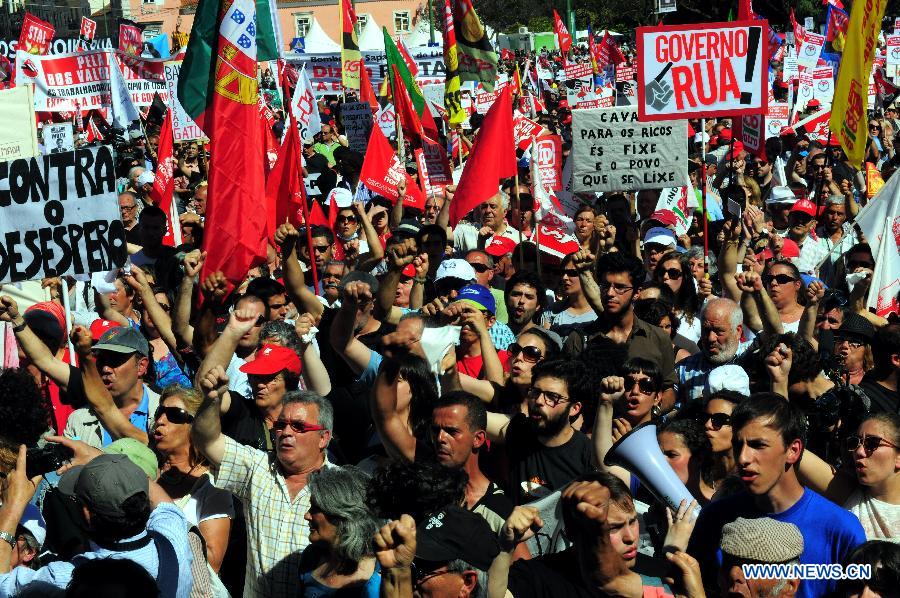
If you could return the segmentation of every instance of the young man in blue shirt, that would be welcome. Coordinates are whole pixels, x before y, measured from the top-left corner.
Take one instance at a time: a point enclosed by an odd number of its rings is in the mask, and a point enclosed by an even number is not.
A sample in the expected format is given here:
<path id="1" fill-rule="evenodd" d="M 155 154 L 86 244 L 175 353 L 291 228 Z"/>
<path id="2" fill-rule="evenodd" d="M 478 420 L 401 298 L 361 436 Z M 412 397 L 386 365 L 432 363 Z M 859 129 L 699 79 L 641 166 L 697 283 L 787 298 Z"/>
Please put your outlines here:
<path id="1" fill-rule="evenodd" d="M 796 467 L 802 456 L 806 435 L 805 419 L 797 407 L 776 393 L 759 393 L 738 405 L 731 416 L 734 455 L 738 474 L 747 490 L 708 505 L 700 514 L 687 551 L 699 561 L 709 596 L 717 594 L 717 574 L 722 558 L 719 543 L 723 526 L 740 517 L 748 518 L 767 517 L 796 525 L 802 533 L 804 548 L 799 560 L 801 564 L 826 564 L 841 563 L 850 550 L 866 541 L 862 526 L 854 515 L 811 490 L 803 487 L 797 478 Z M 836 582 L 831 580 L 802 580 L 797 594 L 798 598 L 813 598 L 835 591 Z"/>

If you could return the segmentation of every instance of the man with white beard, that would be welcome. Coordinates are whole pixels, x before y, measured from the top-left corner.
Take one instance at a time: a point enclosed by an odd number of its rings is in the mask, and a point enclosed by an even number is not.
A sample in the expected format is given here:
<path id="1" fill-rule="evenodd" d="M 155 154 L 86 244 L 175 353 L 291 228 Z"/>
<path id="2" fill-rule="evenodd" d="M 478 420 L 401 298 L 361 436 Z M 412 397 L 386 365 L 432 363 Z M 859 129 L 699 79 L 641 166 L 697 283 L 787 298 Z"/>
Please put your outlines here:
<path id="1" fill-rule="evenodd" d="M 743 314 L 739 305 L 730 299 L 716 298 L 707 302 L 700 313 L 701 325 L 701 334 L 698 344 L 701 352 L 687 358 L 676 364 L 676 375 L 678 382 L 676 387 L 677 399 L 676 407 L 681 409 L 691 401 L 702 399 L 705 383 L 711 371 L 720 366 L 731 363 L 750 346 L 751 342 L 740 342 L 743 335 Z"/>

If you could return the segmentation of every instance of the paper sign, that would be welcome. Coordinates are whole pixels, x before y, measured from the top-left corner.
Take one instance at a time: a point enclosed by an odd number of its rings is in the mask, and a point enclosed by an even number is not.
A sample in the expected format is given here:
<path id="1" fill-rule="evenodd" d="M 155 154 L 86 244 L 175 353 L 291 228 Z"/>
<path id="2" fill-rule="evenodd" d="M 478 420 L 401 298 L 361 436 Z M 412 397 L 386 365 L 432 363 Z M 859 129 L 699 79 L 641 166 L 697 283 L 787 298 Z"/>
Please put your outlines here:
<path id="1" fill-rule="evenodd" d="M 636 73 L 637 71 L 635 66 L 624 63 L 621 63 L 615 66 L 615 78 L 616 82 L 620 82 L 632 80 L 636 80 Z"/>
<path id="2" fill-rule="evenodd" d="M 789 82 L 799 77 L 799 69 L 797 60 L 797 56 L 785 56 L 783 65 L 782 80 L 785 82 Z"/>
<path id="3" fill-rule="evenodd" d="M 584 77 L 591 76 L 593 73 L 591 64 L 587 63 L 567 63 L 564 68 L 564 76 L 565 80 L 579 79 Z"/>
<path id="4" fill-rule="evenodd" d="M 817 67 L 813 72 L 813 97 L 823 103 L 831 104 L 834 96 L 834 79 L 831 67 Z"/>
<path id="5" fill-rule="evenodd" d="M 694 191 L 692 186 L 689 184 L 685 186 L 665 188 L 661 191 L 656 210 L 668 210 L 673 212 L 676 216 L 675 229 L 674 233 L 678 236 L 686 234 L 689 228 L 691 216 L 688 209 L 688 201 L 689 195 L 693 195 Z"/>
<path id="6" fill-rule="evenodd" d="M 177 83 L 182 61 L 164 62 L 164 72 L 167 86 L 170 96 L 169 106 L 172 110 L 173 140 L 176 142 L 200 140 L 206 135 L 186 112 L 177 96 Z"/>
<path id="7" fill-rule="evenodd" d="M 35 116 L 31 86 L 19 86 L 12 89 L 0 91 L 0 160 L 9 160 L 17 158 L 28 158 L 38 154 L 36 127 L 32 126 L 35 121 Z M 22 124 L 28 122 L 28 127 Z"/>
<path id="8" fill-rule="evenodd" d="M 514 138 L 518 147 L 523 150 L 527 149 L 531 143 L 531 139 L 539 134 L 543 127 L 538 123 L 526 117 L 516 110 L 513 116 L 513 126 Z"/>
<path id="9" fill-rule="evenodd" d="M 672 186 L 681 186 L 687 183 L 687 121 L 681 120 L 667 123 L 639 122 L 637 112 L 628 108 L 610 108 L 606 109 L 573 110 L 573 133 L 572 154 L 574 158 L 574 192 L 656 189 Z"/>
<path id="10" fill-rule="evenodd" d="M 44 156 L 40 159 L 19 159 L 0 164 L 0 234 L 3 246 L 0 252 L 0 283 L 16 282 L 65 275 L 79 276 L 95 272 L 104 272 L 123 265 L 126 259 L 125 229 L 120 217 L 117 199 L 115 159 L 111 146 L 100 146 Z"/>
<path id="11" fill-rule="evenodd" d="M 376 116 L 377 122 L 386 138 L 392 138 L 396 133 L 396 115 L 393 104 L 387 104 L 379 110 Z"/>
<path id="12" fill-rule="evenodd" d="M 789 111 L 787 103 L 770 103 L 766 117 L 765 137 L 767 139 L 779 136 L 782 129 L 788 126 Z"/>
<path id="13" fill-rule="evenodd" d="M 678 26 L 644 27 L 637 28 L 638 60 L 638 110 L 642 121 L 752 114 L 764 114 L 766 110 L 768 46 L 765 40 L 769 24 L 764 20 L 736 22 Z"/>
<path id="14" fill-rule="evenodd" d="M 561 173 L 562 165 L 561 138 L 557 135 L 549 135 L 536 139 L 538 161 L 537 166 L 542 184 L 549 189 L 556 191 L 562 189 L 562 184 Z"/>
<path id="15" fill-rule="evenodd" d="M 885 37 L 886 43 L 886 64 L 895 65 L 900 65 L 900 35 L 890 35 Z"/>
<path id="16" fill-rule="evenodd" d="M 799 49 L 798 54 L 798 65 L 801 67 L 811 69 L 816 66 L 825 43 L 825 37 L 808 31 Z"/>
<path id="17" fill-rule="evenodd" d="M 44 125 L 42 129 L 42 137 L 45 154 L 54 154 L 74 151 L 73 127 L 71 123 L 57 123 Z"/>
<path id="18" fill-rule="evenodd" d="M 340 114 L 341 124 L 342 124 L 349 143 L 349 148 L 354 151 L 364 154 L 368 143 L 369 136 L 373 126 L 371 106 L 366 102 L 348 102 L 341 105 Z"/>
<path id="19" fill-rule="evenodd" d="M 808 102 L 813 99 L 814 95 L 813 75 L 812 71 L 804 70 L 799 77 L 799 84 L 795 101 L 795 110 L 805 109 Z"/>

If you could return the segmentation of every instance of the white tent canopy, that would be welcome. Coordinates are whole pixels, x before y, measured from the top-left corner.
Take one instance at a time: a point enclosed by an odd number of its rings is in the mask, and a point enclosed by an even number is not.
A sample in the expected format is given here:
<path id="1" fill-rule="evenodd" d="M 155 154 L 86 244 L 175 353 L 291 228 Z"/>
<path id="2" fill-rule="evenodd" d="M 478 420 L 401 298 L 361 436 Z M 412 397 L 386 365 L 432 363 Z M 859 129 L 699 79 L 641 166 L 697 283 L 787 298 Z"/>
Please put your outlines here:
<path id="1" fill-rule="evenodd" d="M 305 53 L 331 53 L 340 52 L 341 46 L 330 38 L 318 22 L 314 17 L 305 37 Z"/>
<path id="2" fill-rule="evenodd" d="M 407 34 L 403 36 L 403 40 L 408 48 L 421 47 L 429 46 L 430 38 L 430 32 L 428 23 L 423 19 L 417 23 L 415 28 Z M 435 29 L 435 42 L 442 47 L 442 35 L 440 30 Z"/>
<path id="3" fill-rule="evenodd" d="M 383 52 L 385 48 L 383 33 L 381 27 L 375 21 L 370 14 L 366 20 L 366 26 L 360 31 L 358 40 L 360 51 L 373 52 L 378 51 Z"/>

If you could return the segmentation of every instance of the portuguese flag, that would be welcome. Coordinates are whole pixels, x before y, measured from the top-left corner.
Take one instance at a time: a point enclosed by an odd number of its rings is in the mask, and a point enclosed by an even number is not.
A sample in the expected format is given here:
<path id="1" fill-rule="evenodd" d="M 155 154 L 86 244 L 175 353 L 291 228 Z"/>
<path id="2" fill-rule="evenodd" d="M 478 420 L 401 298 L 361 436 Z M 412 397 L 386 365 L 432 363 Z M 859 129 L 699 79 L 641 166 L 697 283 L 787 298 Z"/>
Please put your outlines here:
<path id="1" fill-rule="evenodd" d="M 423 94 L 400 51 L 388 33 L 387 29 L 383 27 L 387 68 L 386 80 L 390 82 L 391 98 L 395 95 L 395 86 L 403 85 L 407 92 L 413 108 L 420 119 L 425 135 L 434 140 L 439 138 L 436 124 L 427 105 Z M 394 102 L 396 107 L 396 98 Z"/>
<path id="2" fill-rule="evenodd" d="M 222 271 L 231 284 L 239 284 L 251 268 L 265 262 L 267 237 L 267 212 L 265 208 L 265 153 L 263 132 L 259 124 L 257 69 L 257 15 L 254 0 L 238 0 L 220 5 L 217 0 L 201 0 L 179 79 L 178 91 L 185 108 L 210 138 L 209 188 L 203 249 L 208 253 L 200 276 Z"/>

